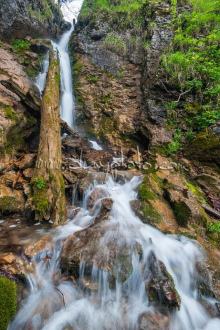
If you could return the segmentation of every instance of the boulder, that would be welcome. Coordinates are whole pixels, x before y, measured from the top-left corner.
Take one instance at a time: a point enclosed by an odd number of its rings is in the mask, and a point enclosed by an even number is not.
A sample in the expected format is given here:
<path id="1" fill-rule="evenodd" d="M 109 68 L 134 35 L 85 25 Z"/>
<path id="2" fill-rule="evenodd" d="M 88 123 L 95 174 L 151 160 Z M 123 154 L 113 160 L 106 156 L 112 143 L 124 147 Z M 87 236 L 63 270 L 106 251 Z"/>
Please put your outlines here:
<path id="1" fill-rule="evenodd" d="M 148 298 L 150 302 L 158 302 L 170 308 L 176 308 L 180 309 L 181 301 L 178 292 L 176 291 L 174 282 L 171 276 L 168 272 L 164 263 L 158 260 L 152 251 L 149 255 L 145 265 L 146 267 L 144 271 L 143 277 L 145 282 L 146 291 Z"/>
<path id="2" fill-rule="evenodd" d="M 23 170 L 27 169 L 28 168 L 33 168 L 35 167 L 36 155 L 37 154 L 25 154 L 24 156 L 19 163 L 19 168 Z"/>
<path id="3" fill-rule="evenodd" d="M 20 212 L 23 210 L 24 200 L 22 192 L 8 187 L 2 186 L 0 186 L 0 212 L 3 214 L 15 213 Z"/>
<path id="4" fill-rule="evenodd" d="M 138 323 L 138 330 L 168 330 L 169 328 L 169 319 L 167 315 L 164 315 L 158 312 L 144 312 L 139 316 Z"/>
<path id="5" fill-rule="evenodd" d="M 25 255 L 29 257 L 33 257 L 40 253 L 44 251 L 52 250 L 53 245 L 52 238 L 49 236 L 45 236 L 31 246 L 26 249 L 25 251 Z"/>
<path id="6" fill-rule="evenodd" d="M 0 264 L 9 264 L 13 263 L 16 259 L 16 258 L 13 253 L 8 253 L 10 254 L 5 254 L 4 256 L 0 257 Z"/>

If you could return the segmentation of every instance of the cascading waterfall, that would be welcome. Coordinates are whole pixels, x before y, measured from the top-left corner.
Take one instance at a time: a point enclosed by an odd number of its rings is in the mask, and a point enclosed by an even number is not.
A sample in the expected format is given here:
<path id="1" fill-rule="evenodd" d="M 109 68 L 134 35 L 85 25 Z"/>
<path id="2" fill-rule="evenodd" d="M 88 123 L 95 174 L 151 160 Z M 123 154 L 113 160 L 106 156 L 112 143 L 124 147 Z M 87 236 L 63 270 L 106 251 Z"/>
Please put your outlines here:
<path id="1" fill-rule="evenodd" d="M 144 224 L 133 212 L 130 205 L 131 201 L 137 198 L 137 189 L 141 182 L 141 178 L 133 177 L 130 181 L 119 184 L 109 177 L 106 183 L 100 184 L 94 183 L 86 192 L 82 203 L 80 212 L 64 226 L 55 229 L 50 233 L 53 238 L 53 248 L 38 255 L 32 261 L 35 266 L 35 274 L 28 276 L 29 296 L 13 321 L 9 326 L 7 330 L 22 330 L 26 329 L 41 330 L 128 330 L 147 329 L 138 327 L 140 317 L 146 313 L 153 314 L 161 308 L 150 302 L 146 292 L 146 284 L 149 280 L 150 268 L 149 261 L 152 256 L 157 260 L 162 262 L 173 279 L 176 289 L 179 294 L 181 302 L 180 310 L 169 311 L 169 323 L 164 330 L 220 330 L 220 320 L 216 318 L 211 318 L 200 302 L 201 296 L 197 289 L 196 282 L 196 263 L 203 261 L 203 255 L 198 243 L 187 238 L 164 234 L 149 225 Z M 98 230 L 103 232 L 101 239 L 95 243 L 97 249 L 92 265 L 85 261 L 81 260 L 79 278 L 76 283 L 61 279 L 60 260 L 63 240 L 74 233 L 90 227 L 95 220 L 101 208 L 101 201 L 105 198 L 111 198 L 113 203 L 109 219 L 99 224 Z M 73 114 L 74 104 L 72 92 L 71 71 L 67 47 L 73 28 L 67 32 L 56 46 L 60 53 L 61 69 L 61 77 L 63 93 L 61 100 L 62 117 L 69 125 L 73 127 Z M 98 267 L 100 261 L 111 262 L 112 248 L 116 251 L 123 249 L 130 260 L 128 266 L 129 274 L 125 280 L 121 281 L 120 269 L 115 271 L 115 282 L 112 286 L 112 278 L 107 266 L 104 270 Z M 100 193 L 99 197 L 92 208 L 88 208 L 88 200 L 97 188 Z M 214 306 L 216 300 L 212 299 L 210 303 Z M 137 246 L 140 246 L 141 254 L 137 251 Z M 44 80 L 42 79 L 38 86 L 42 85 Z M 79 5 L 83 1 L 75 1 Z M 93 145 L 98 150 L 99 146 Z M 208 300 L 207 296 L 202 299 Z"/>
<path id="2" fill-rule="evenodd" d="M 70 60 L 68 52 L 68 44 L 72 33 L 75 26 L 71 26 L 73 27 L 63 35 L 59 43 L 58 44 L 54 44 L 55 49 L 57 49 L 59 53 L 60 64 L 61 72 L 61 90 L 62 96 L 61 94 L 60 110 L 61 118 L 65 121 L 66 121 L 69 126 L 73 128 L 74 126 L 74 102 L 72 84 L 72 80 Z"/>
<path id="3" fill-rule="evenodd" d="M 89 329 L 94 330 L 115 329 L 120 330 L 124 329 L 137 330 L 139 317 L 145 313 L 154 313 L 158 307 L 149 302 L 146 292 L 143 274 L 149 274 L 149 256 L 153 253 L 157 259 L 163 262 L 173 279 L 181 300 L 181 309 L 171 312 L 169 330 L 219 330 L 220 319 L 211 319 L 206 311 L 199 302 L 199 294 L 196 287 L 196 276 L 195 263 L 202 259 L 202 254 L 198 245 L 193 241 L 185 237 L 178 238 L 172 235 L 166 235 L 151 226 L 144 224 L 139 218 L 135 216 L 130 206 L 130 201 L 137 197 L 136 189 L 140 183 L 140 178 L 134 177 L 130 181 L 123 184 L 117 183 L 110 177 L 105 184 L 93 186 L 88 189 L 82 204 L 86 206 L 89 198 L 95 189 L 102 191 L 102 195 L 90 211 L 83 207 L 76 217 L 65 226 L 56 229 L 53 237 L 55 248 L 51 251 L 44 252 L 34 260 L 36 267 L 36 274 L 29 278 L 30 294 L 26 302 L 10 326 L 8 330 L 32 329 L 55 330 L 74 329 L 81 330 Z M 59 258 L 63 239 L 73 233 L 88 227 L 92 223 L 100 208 L 101 198 L 111 197 L 114 201 L 110 219 L 103 222 L 99 229 L 105 233 L 99 242 L 99 253 L 94 258 L 94 263 L 88 276 L 88 264 L 82 261 L 80 267 L 79 287 L 69 281 L 60 281 Z M 104 260 L 108 260 L 111 255 L 110 243 L 114 241 L 114 247 L 120 249 L 124 246 L 132 258 L 132 272 L 123 284 L 120 280 L 120 273 L 116 274 L 116 282 L 115 287 L 111 287 L 111 280 L 109 272 L 96 267 L 100 257 L 100 252 L 104 256 Z M 141 264 L 139 261 L 140 257 L 134 249 L 135 244 L 140 244 L 142 251 Z M 89 291 L 84 284 L 89 280 L 92 285 Z"/>

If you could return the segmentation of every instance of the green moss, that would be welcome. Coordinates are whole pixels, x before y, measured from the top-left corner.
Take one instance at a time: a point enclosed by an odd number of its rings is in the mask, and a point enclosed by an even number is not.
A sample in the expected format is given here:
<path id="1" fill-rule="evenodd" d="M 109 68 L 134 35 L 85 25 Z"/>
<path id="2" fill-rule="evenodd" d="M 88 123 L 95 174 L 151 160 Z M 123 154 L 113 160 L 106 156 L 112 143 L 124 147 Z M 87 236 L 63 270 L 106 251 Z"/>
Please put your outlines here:
<path id="1" fill-rule="evenodd" d="M 154 222 L 157 222 L 162 218 L 160 213 L 150 204 L 146 202 L 144 202 L 142 207 L 141 210 L 144 214 L 145 217 L 148 218 Z"/>
<path id="2" fill-rule="evenodd" d="M 187 227 L 189 216 L 190 218 L 190 210 L 187 205 L 183 202 L 178 202 L 176 203 L 175 203 L 173 208 L 176 218 L 177 221 L 179 225 L 183 227 Z"/>
<path id="3" fill-rule="evenodd" d="M 209 129 L 208 129 L 204 131 L 198 134 L 198 135 L 193 142 L 193 146 L 199 149 L 203 149 L 201 150 L 208 149 L 213 149 L 219 147 L 220 145 L 219 137 L 215 134 Z"/>
<path id="4" fill-rule="evenodd" d="M 12 107 L 8 107 L 4 108 L 5 113 L 7 118 L 12 120 L 16 120 L 18 119 L 18 115 L 14 112 Z"/>
<path id="5" fill-rule="evenodd" d="M 15 314 L 16 312 L 16 284 L 13 282 L 2 276 L 0 276 L 0 330 L 6 330 L 9 323 Z"/>
<path id="6" fill-rule="evenodd" d="M 187 182 L 185 182 L 187 186 L 192 192 L 193 194 L 199 197 L 203 197 L 203 195 L 199 190 L 198 188 L 191 184 Z"/>
<path id="7" fill-rule="evenodd" d="M 0 209 L 3 213 L 7 213 L 14 212 L 18 210 L 18 207 L 20 203 L 16 198 L 12 197 L 5 196 L 0 198 Z"/>
<path id="8" fill-rule="evenodd" d="M 146 201 L 151 200 L 155 200 L 155 194 L 148 188 L 149 186 L 149 182 L 148 178 L 149 179 L 147 175 L 146 175 L 141 185 L 140 184 L 139 192 L 139 196 L 141 200 Z"/>

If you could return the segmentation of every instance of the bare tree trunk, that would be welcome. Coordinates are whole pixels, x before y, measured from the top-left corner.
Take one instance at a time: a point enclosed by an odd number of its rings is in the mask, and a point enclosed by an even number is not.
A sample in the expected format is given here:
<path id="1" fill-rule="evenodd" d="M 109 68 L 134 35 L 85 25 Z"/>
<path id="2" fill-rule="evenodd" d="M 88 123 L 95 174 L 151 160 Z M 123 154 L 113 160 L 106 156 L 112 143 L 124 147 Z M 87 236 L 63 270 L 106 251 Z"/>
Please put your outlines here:
<path id="1" fill-rule="evenodd" d="M 33 194 L 33 208 L 35 211 L 35 219 L 38 220 L 46 219 L 47 220 L 51 219 L 55 225 L 63 224 L 66 219 L 66 209 L 65 190 L 61 167 L 62 158 L 61 153 L 61 139 L 60 116 L 59 110 L 60 68 L 57 53 L 51 50 L 50 57 L 50 64 L 47 76 L 46 84 L 41 105 L 41 117 L 40 138 L 35 174 L 31 181 Z"/>

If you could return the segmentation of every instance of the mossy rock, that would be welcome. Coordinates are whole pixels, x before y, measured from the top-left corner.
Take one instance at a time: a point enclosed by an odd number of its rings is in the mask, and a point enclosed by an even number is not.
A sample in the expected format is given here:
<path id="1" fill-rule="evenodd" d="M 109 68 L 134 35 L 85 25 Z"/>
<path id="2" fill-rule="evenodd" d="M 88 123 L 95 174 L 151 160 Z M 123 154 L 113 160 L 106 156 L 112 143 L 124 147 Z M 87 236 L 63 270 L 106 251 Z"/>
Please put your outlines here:
<path id="1" fill-rule="evenodd" d="M 199 133 L 195 139 L 193 141 L 185 152 L 186 156 L 192 159 L 198 160 L 202 162 L 210 162 L 208 163 L 214 162 L 220 165 L 220 138 L 219 134 L 215 134 L 211 129 L 207 129 L 204 131 Z"/>
<path id="2" fill-rule="evenodd" d="M 16 312 L 17 298 L 16 296 L 17 288 L 16 284 L 12 281 L 2 276 L 0 276 L 0 330 L 6 330 L 9 323 L 14 316 Z"/>
<path id="3" fill-rule="evenodd" d="M 4 196 L 0 198 L 0 211 L 4 214 L 16 212 L 18 211 L 18 208 L 20 204 L 20 200 L 19 202 L 15 197 Z"/>
<path id="4" fill-rule="evenodd" d="M 173 208 L 176 218 L 178 224 L 183 227 L 187 227 L 188 221 L 190 217 L 191 213 L 190 208 L 185 204 L 187 203 L 182 202 L 178 202 L 174 204 Z"/>

